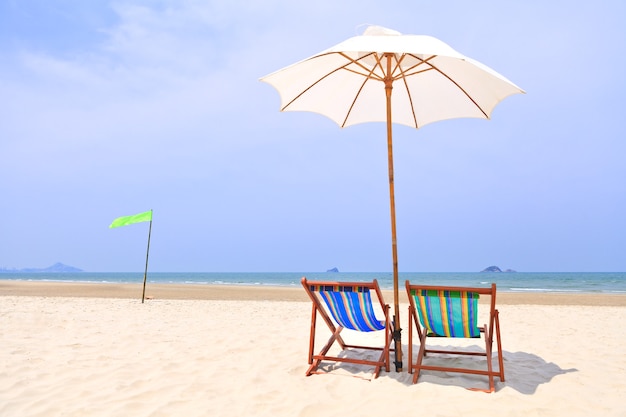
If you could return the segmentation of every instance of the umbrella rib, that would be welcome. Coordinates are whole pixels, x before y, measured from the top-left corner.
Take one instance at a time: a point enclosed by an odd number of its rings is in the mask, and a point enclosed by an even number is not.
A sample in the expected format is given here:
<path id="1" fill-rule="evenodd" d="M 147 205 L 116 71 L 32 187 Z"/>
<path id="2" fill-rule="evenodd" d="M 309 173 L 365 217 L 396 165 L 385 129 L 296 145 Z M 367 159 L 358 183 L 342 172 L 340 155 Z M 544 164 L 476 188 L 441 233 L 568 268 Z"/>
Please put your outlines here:
<path id="1" fill-rule="evenodd" d="M 396 59 L 396 63 L 394 69 L 392 70 L 392 74 L 398 70 L 400 74 L 396 77 L 392 77 L 394 81 L 402 79 L 409 101 L 415 128 L 418 129 L 419 127 L 417 120 L 415 109 L 407 80 L 408 77 L 415 76 L 434 69 L 432 66 L 421 69 L 417 68 L 423 65 L 431 65 L 428 61 L 436 57 L 436 55 L 431 56 L 427 59 L 423 59 L 412 54 L 408 54 L 419 61 L 419 62 L 406 70 L 402 68 L 401 64 L 407 54 L 403 54 L 400 59 Z M 415 72 L 408 72 L 417 69 Z"/>
<path id="2" fill-rule="evenodd" d="M 315 58 L 336 53 L 347 59 L 349 62 L 341 66 L 336 68 L 309 85 L 308 87 L 303 90 L 285 105 L 280 109 L 283 111 L 288 108 L 291 104 L 297 100 L 305 94 L 312 88 L 326 78 L 337 72 L 341 70 L 346 70 L 365 77 L 366 79 L 371 78 L 379 80 L 379 76 L 372 76 L 373 70 L 369 71 L 366 67 L 356 60 L 351 58 L 342 52 L 333 52 L 331 53 L 319 55 L 313 58 Z M 358 66 L 368 73 L 367 74 L 363 74 L 351 69 L 345 67 L 353 63 Z M 358 59 L 362 59 L 372 54 L 367 55 Z M 354 103 L 349 107 L 352 108 Z M 360 92 L 363 87 L 363 85 L 359 91 Z"/>
<path id="3" fill-rule="evenodd" d="M 403 56 L 398 60 L 393 72 L 395 72 L 397 68 L 401 74 L 393 80 L 402 79 L 409 100 L 415 128 L 419 130 L 419 125 L 417 121 L 416 113 L 407 79 L 409 77 L 418 75 L 428 71 L 434 70 L 433 66 L 431 65 L 429 61 L 438 55 L 433 55 L 426 59 L 421 58 L 412 54 L 408 54 L 419 61 L 417 64 L 405 70 L 401 67 L 401 63 L 407 54 L 401 54 Z M 429 67 L 420 69 L 421 65 L 430 65 Z M 409 71 L 417 70 L 413 72 L 409 72 Z"/>
<path id="4" fill-rule="evenodd" d="M 489 115 L 485 111 L 472 97 L 466 90 L 462 87 L 451 77 L 432 63 L 430 61 L 431 59 L 436 57 L 436 55 L 429 58 L 425 61 L 416 56 L 411 54 L 415 58 L 422 61 L 427 63 L 431 68 L 446 78 L 458 88 L 474 105 L 485 117 L 487 119 L 489 119 Z"/>
<path id="5" fill-rule="evenodd" d="M 312 83 L 298 94 L 284 106 L 280 110 L 283 111 L 307 92 L 316 85 L 323 80 L 341 69 L 341 67 L 339 67 L 328 73 L 323 76 L 316 81 Z"/>
<path id="6" fill-rule="evenodd" d="M 421 58 L 412 54 L 403 54 L 402 55 L 401 59 L 396 61 L 397 62 L 396 66 L 393 71 L 395 73 L 396 69 L 400 69 L 401 75 L 394 79 L 405 78 L 411 76 L 417 75 L 425 72 L 433 70 L 433 67 L 417 68 L 423 65 L 430 65 L 429 61 L 438 56 L 434 55 L 426 59 Z M 419 61 L 418 63 L 414 65 L 409 68 L 403 70 L 400 65 L 404 59 L 406 55 L 409 55 Z M 408 72 L 414 70 L 417 69 L 415 72 Z"/>
<path id="7" fill-rule="evenodd" d="M 342 67 L 345 70 L 364 77 L 369 78 L 380 81 L 383 81 L 383 78 L 374 73 L 376 66 L 379 66 L 379 61 L 376 57 L 377 65 L 370 69 L 363 65 L 360 61 L 372 55 L 376 55 L 376 53 L 369 53 L 355 60 L 344 53 L 343 52 L 339 52 L 340 55 L 347 59 L 350 62 Z M 359 72 L 353 69 L 348 68 L 346 67 L 351 63 L 356 65 L 364 71 L 364 73 Z"/>
<path id="8" fill-rule="evenodd" d="M 356 71 L 343 67 L 347 70 L 356 74 L 364 77 L 364 80 L 354 97 L 351 104 L 341 125 L 342 129 L 347 122 L 356 103 L 366 83 L 371 79 L 383 81 L 380 77 L 373 73 L 378 65 L 382 68 L 379 58 L 377 54 L 373 53 L 368 54 L 358 59 L 361 60 L 368 56 L 372 55 L 376 55 L 376 65 L 369 70 L 357 60 L 352 59 L 343 53 L 339 53 L 351 62 L 363 69 L 367 74 L 360 73 Z"/>
<path id="9" fill-rule="evenodd" d="M 409 76 L 419 74 L 430 69 L 421 70 L 411 74 L 407 74 L 401 67 L 401 63 L 406 55 L 404 53 L 400 59 L 396 59 L 396 65 L 393 71 L 399 70 L 400 76 L 396 80 L 400 78 L 402 81 L 406 90 L 410 105 L 411 113 L 413 117 L 415 129 L 419 128 L 416 115 L 411 93 L 406 79 Z M 422 59 L 418 64 L 408 69 L 411 70 L 423 64 L 424 62 Z"/>

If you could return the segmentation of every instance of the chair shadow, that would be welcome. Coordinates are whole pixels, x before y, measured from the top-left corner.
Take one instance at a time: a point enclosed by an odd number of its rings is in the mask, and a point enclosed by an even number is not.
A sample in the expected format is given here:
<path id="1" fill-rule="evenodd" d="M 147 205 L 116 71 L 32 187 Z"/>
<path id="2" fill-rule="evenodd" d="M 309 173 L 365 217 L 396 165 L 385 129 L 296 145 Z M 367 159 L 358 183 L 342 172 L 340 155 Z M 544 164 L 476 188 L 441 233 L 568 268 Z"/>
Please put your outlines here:
<path id="1" fill-rule="evenodd" d="M 513 389 L 524 395 L 531 395 L 535 393 L 540 385 L 548 383 L 556 376 L 579 371 L 575 368 L 564 369 L 552 362 L 547 362 L 542 358 L 534 354 L 525 352 L 512 352 L 503 350 L 505 377 L 505 382 L 500 382 L 499 378 L 495 377 L 496 392 L 506 387 Z M 417 385 L 425 383 L 466 388 L 484 387 L 488 385 L 487 378 L 483 376 L 459 373 L 436 372 L 423 370 L 420 375 Z M 321 364 L 319 371 L 340 376 L 350 376 L 369 380 L 373 380 L 373 367 L 342 362 L 333 363 L 328 362 Z M 425 360 L 434 361 L 438 364 L 447 364 L 453 366 L 470 367 L 477 364 L 479 368 L 486 368 L 485 359 L 444 355 L 430 355 Z M 390 372 L 386 372 L 382 369 L 378 378 L 391 378 L 407 386 L 411 386 L 413 375 L 408 373 L 409 363 L 408 358 L 404 358 L 404 371 L 396 372 L 393 365 L 393 354 L 392 352 Z M 372 352 L 352 348 L 349 352 L 343 351 L 337 356 L 341 357 L 365 357 L 372 358 Z M 470 346 L 461 350 L 474 351 L 479 349 Z M 497 368 L 497 360 L 494 356 L 493 361 L 494 368 Z M 407 352 L 406 347 L 402 351 Z"/>
<path id="2" fill-rule="evenodd" d="M 531 395 L 535 393 L 540 385 L 548 383 L 556 376 L 579 371 L 575 368 L 563 369 L 553 362 L 547 362 L 542 358 L 534 354 L 526 352 L 512 352 L 503 350 L 505 382 L 501 382 L 496 376 L 495 381 L 496 392 L 506 387 L 513 389 L 522 394 Z M 417 384 L 426 382 L 440 385 L 457 386 L 467 388 L 479 387 L 487 388 L 487 377 L 460 373 L 453 373 L 429 371 L 422 371 Z M 450 356 L 446 355 L 430 355 L 424 360 L 434 362 L 438 365 L 445 364 L 453 366 L 468 367 L 475 366 L 479 369 L 486 369 L 486 358 Z M 480 351 L 479 346 L 471 346 L 461 349 L 457 345 L 456 350 L 473 351 Z M 412 384 L 412 374 L 406 374 L 411 377 L 407 380 L 403 375 L 398 375 L 397 379 Z M 493 363 L 494 369 L 498 369 L 497 358 L 494 351 Z M 445 349 L 454 347 L 440 346 Z M 408 369 L 408 362 L 404 368 Z M 391 372 L 389 376 L 394 377 Z"/>
<path id="3" fill-rule="evenodd" d="M 346 362 L 322 361 L 318 368 L 316 374 L 330 375 L 335 376 L 346 376 L 353 377 L 370 381 L 374 379 L 375 367 L 371 365 L 357 364 Z M 376 351 L 353 348 L 349 349 L 343 350 L 335 355 L 339 358 L 348 358 L 363 359 L 376 361 L 381 353 Z M 384 367 L 380 371 L 379 377 L 386 374 Z"/>
<path id="4" fill-rule="evenodd" d="M 505 382 L 500 385 L 500 387 L 507 386 L 523 394 L 529 395 L 534 394 L 539 386 L 550 382 L 554 377 L 579 371 L 575 368 L 564 369 L 552 362 L 547 362 L 537 355 L 525 352 L 508 352 L 503 350 L 505 377 Z"/>

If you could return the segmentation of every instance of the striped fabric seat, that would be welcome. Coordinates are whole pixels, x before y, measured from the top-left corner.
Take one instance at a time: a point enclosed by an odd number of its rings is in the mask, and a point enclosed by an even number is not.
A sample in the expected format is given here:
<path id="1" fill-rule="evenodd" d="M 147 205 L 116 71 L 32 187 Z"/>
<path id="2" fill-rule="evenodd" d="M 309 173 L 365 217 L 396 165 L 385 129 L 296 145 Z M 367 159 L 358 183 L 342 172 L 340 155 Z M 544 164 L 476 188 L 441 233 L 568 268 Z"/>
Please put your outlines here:
<path id="1" fill-rule="evenodd" d="M 504 365 L 500 332 L 499 312 L 496 308 L 496 284 L 492 283 L 490 287 L 445 286 L 412 284 L 407 280 L 405 284 L 409 301 L 409 322 L 408 335 L 409 343 L 408 356 L 410 361 L 409 372 L 413 373 L 413 383 L 417 383 L 421 371 L 454 372 L 488 377 L 488 387 L 474 387 L 469 389 L 487 392 L 495 392 L 495 377 L 499 378 L 500 382 L 505 382 Z M 487 323 L 478 326 L 479 297 L 488 298 L 482 302 L 489 310 Z M 441 338 L 476 338 L 465 343 L 458 342 L 447 346 L 441 343 Z M 417 356 L 413 356 L 413 337 L 415 329 L 419 340 Z M 484 349 L 468 343 L 475 343 L 477 339 L 484 339 Z M 430 358 L 437 355 L 443 355 L 434 360 Z M 481 361 L 471 361 L 474 356 Z M 497 367 L 493 365 L 497 358 Z"/>
<path id="2" fill-rule="evenodd" d="M 382 293 L 377 281 L 362 282 L 311 281 L 303 276 L 301 283 L 312 303 L 308 360 L 309 366 L 306 372 L 307 376 L 317 373 L 324 373 L 328 372 L 319 369 L 323 362 L 331 362 L 362 365 L 373 367 L 373 377 L 377 378 L 382 368 L 389 373 L 389 355 L 393 338 L 392 323 L 389 314 L 389 305 L 384 302 Z M 316 354 L 316 336 L 319 332 L 317 328 L 318 318 L 327 326 L 331 337 Z M 371 333 L 358 344 L 348 343 L 346 338 L 352 339 L 356 342 L 359 338 L 352 332 L 341 333 L 344 329 Z M 378 319 L 375 313 L 381 314 L 382 321 Z M 342 353 L 338 354 L 337 348 Z"/>
<path id="3" fill-rule="evenodd" d="M 376 331 L 385 329 L 385 322 L 377 319 L 374 312 L 370 294 L 369 288 L 360 286 L 338 286 L 310 285 L 311 291 L 318 292 L 326 304 L 332 316 L 337 323 L 343 327 L 348 329 L 366 332 Z"/>
<path id="4" fill-rule="evenodd" d="M 480 337 L 480 330 L 477 325 L 477 318 L 479 294 L 470 292 L 435 290 L 422 290 L 411 290 L 411 295 L 414 299 L 422 326 L 426 328 L 428 332 L 438 336 L 467 338 Z"/>

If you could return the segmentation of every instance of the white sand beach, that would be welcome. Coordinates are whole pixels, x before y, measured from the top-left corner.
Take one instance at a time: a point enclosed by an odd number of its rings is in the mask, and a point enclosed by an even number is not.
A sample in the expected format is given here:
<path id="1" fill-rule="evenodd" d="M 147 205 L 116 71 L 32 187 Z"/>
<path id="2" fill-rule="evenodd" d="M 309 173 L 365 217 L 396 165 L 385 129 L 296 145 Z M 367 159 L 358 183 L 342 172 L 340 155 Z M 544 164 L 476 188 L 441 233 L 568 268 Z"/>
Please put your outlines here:
<path id="1" fill-rule="evenodd" d="M 624 347 L 626 340 L 626 296 L 499 294 L 506 382 L 496 381 L 496 392 L 490 395 L 465 389 L 482 383 L 482 377 L 425 372 L 415 386 L 409 373 L 382 372 L 378 379 L 372 379 L 368 369 L 346 364 L 334 367 L 329 374 L 305 377 L 311 307 L 302 289 L 204 286 L 149 286 L 145 304 L 141 304 L 141 288 L 134 285 L 66 284 L 0 281 L 0 417 L 53 416 L 368 416 L 380 415 L 491 416 L 626 416 L 626 358 Z M 403 304 L 401 320 L 406 329 L 407 321 Z M 403 339 L 405 356 L 407 339 L 405 330 Z M 393 302 L 390 294 L 385 293 L 387 303 Z"/>

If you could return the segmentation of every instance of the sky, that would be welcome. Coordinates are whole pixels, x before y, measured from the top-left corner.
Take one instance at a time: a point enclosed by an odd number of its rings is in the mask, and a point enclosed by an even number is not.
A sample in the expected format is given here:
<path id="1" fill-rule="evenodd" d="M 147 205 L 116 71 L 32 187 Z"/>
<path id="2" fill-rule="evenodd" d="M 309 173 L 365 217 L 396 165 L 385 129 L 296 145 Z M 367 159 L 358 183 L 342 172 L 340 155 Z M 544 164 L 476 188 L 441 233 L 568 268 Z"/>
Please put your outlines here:
<path id="1" fill-rule="evenodd" d="M 92 272 L 125 272 L 144 271 L 148 222 L 109 230 L 112 219 L 153 209 L 149 270 L 155 272 L 319 272 L 335 267 L 346 272 L 387 272 L 392 270 L 385 124 L 376 122 L 341 129 L 324 116 L 303 112 L 280 112 L 278 92 L 259 78 L 361 33 L 369 23 L 406 33 L 435 36 L 458 51 L 489 66 L 525 90 L 527 94 L 510 96 L 497 106 L 490 120 L 458 119 L 431 124 L 417 130 L 395 124 L 393 134 L 399 272 L 475 272 L 492 265 L 526 272 L 626 272 L 626 78 L 626 2 L 615 0 L 592 2 L 546 1 L 360 1 L 140 0 L 0 0 L 0 268 L 42 268 L 60 262 Z"/>

